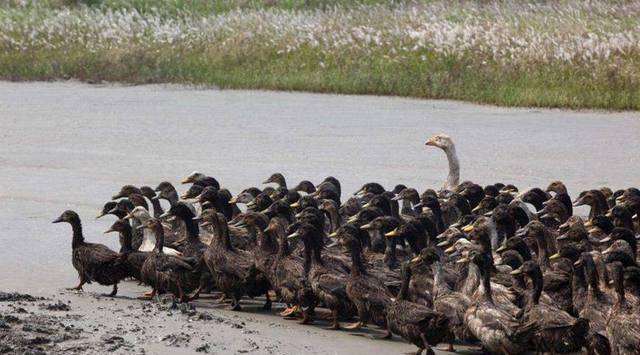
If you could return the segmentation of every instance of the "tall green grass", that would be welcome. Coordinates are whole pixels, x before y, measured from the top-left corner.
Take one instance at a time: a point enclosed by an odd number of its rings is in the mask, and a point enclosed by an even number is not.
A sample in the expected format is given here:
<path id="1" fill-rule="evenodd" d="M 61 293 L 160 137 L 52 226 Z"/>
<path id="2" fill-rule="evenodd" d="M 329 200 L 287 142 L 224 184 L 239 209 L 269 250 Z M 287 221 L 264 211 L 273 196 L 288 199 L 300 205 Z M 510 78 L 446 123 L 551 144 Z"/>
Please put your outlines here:
<path id="1" fill-rule="evenodd" d="M 47 5 L 19 6 L 5 3 L 0 9 L 0 78 L 7 80 L 50 80 L 74 78 L 91 82 L 114 81 L 138 84 L 169 82 L 213 85 L 225 88 L 266 89 L 455 99 L 509 106 L 536 106 L 569 108 L 640 109 L 640 47 L 634 38 L 640 38 L 640 21 L 633 13 L 640 5 L 623 3 L 611 6 L 596 2 L 578 6 L 572 3 L 548 5 L 499 2 L 484 4 L 434 2 L 408 5 L 358 5 L 328 9 L 296 10 L 301 5 L 295 0 L 278 4 L 285 9 L 222 9 L 195 10 L 221 2 L 152 0 L 106 0 L 92 7 L 55 3 L 51 0 Z"/>

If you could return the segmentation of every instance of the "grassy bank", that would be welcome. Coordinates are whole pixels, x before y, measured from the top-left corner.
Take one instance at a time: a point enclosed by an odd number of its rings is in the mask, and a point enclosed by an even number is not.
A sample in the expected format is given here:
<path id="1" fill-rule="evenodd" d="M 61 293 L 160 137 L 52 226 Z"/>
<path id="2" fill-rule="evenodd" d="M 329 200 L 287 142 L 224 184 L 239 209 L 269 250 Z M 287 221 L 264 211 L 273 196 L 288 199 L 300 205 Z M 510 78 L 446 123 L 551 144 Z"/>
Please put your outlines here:
<path id="1" fill-rule="evenodd" d="M 502 1 L 490 3 L 434 1 L 385 5 L 370 0 L 363 4 L 345 0 L 335 0 L 336 6 L 326 6 L 326 2 L 302 1 L 231 1 L 105 0 L 91 7 L 64 0 L 51 0 L 34 5 L 16 0 L 5 0 L 0 7 L 0 78 L 11 80 L 43 80 L 70 78 L 138 83 L 179 82 L 216 85 L 220 87 L 293 90 L 358 94 L 374 94 L 457 99 L 502 105 L 621 109 L 640 109 L 640 2 L 564 2 L 549 4 Z"/>

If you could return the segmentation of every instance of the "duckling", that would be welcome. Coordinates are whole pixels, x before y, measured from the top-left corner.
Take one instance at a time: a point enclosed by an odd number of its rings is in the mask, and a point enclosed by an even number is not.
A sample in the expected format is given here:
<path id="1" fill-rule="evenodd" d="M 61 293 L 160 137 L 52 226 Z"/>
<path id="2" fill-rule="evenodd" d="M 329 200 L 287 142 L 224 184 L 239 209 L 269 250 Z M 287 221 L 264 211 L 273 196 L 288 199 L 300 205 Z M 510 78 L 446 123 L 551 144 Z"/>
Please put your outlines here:
<path id="1" fill-rule="evenodd" d="M 129 274 L 137 280 L 142 282 L 141 271 L 143 265 L 150 253 L 148 252 L 139 251 L 131 246 L 132 237 L 132 226 L 124 220 L 119 219 L 108 229 L 104 232 L 105 234 L 119 232 L 124 242 L 123 249 L 120 253 L 123 262 L 127 265 Z"/>
<path id="2" fill-rule="evenodd" d="M 614 286 L 617 295 L 617 299 L 611 311 L 606 327 L 611 343 L 612 354 L 630 354 L 637 353 L 640 348 L 640 316 L 628 302 L 625 296 L 624 279 L 624 268 L 621 262 L 614 262 L 612 265 L 612 270 Z"/>
<path id="3" fill-rule="evenodd" d="M 183 184 L 193 183 L 195 185 L 199 185 L 204 187 L 211 186 L 219 190 L 220 186 L 219 182 L 214 178 L 201 173 L 197 171 L 193 171 L 190 175 L 183 179 L 181 182 Z"/>
<path id="4" fill-rule="evenodd" d="M 458 186 L 460 177 L 460 164 L 457 155 L 455 145 L 450 137 L 445 134 L 440 134 L 433 136 L 425 141 L 425 145 L 439 148 L 443 150 L 447 157 L 449 168 L 449 172 L 446 180 L 442 187 L 442 190 L 454 190 Z"/>
<path id="5" fill-rule="evenodd" d="M 407 294 L 408 282 L 404 282 L 402 287 L 396 299 L 391 299 L 387 307 L 386 312 L 387 334 L 395 333 L 401 336 L 418 347 L 416 354 L 420 355 L 426 349 L 426 355 L 436 355 L 431 348 L 447 338 L 449 333 L 448 328 L 449 324 L 446 316 L 425 306 L 414 303 L 407 300 Z M 408 280 L 410 276 L 405 274 L 409 272 L 407 267 L 403 267 L 403 279 Z"/>
<path id="6" fill-rule="evenodd" d="M 147 229 L 151 229 L 156 236 L 156 244 L 142 266 L 140 273 L 141 280 L 152 287 L 152 293 L 147 297 L 139 297 L 145 299 L 152 299 L 156 296 L 166 292 L 170 292 L 184 302 L 188 300 L 187 293 L 199 286 L 200 274 L 193 265 L 198 261 L 173 255 L 168 255 L 163 253 L 164 232 L 164 228 L 162 224 L 158 219 L 150 218 L 141 225 L 141 228 Z"/>
<path id="7" fill-rule="evenodd" d="M 470 262 L 476 266 L 480 272 L 481 280 L 481 285 L 478 290 L 465 314 L 465 325 L 480 342 L 485 350 L 492 353 L 511 354 L 521 353 L 527 350 L 534 331 L 533 327 L 524 327 L 511 312 L 511 307 L 493 299 L 490 278 L 490 270 L 493 265 L 489 253 L 473 251 L 466 257 L 458 262 Z"/>
<path id="8" fill-rule="evenodd" d="M 72 249 L 72 264 L 78 273 L 80 281 L 76 287 L 70 288 L 70 290 L 82 290 L 84 284 L 95 281 L 102 285 L 113 285 L 112 291 L 108 296 L 113 297 L 117 294 L 118 288 L 117 286 L 120 281 L 131 275 L 127 266 L 116 252 L 101 244 L 87 243 L 84 239 L 81 222 L 80 218 L 77 213 L 71 210 L 67 210 L 51 223 L 58 223 L 65 222 L 70 224 L 73 230 Z"/>
<path id="9" fill-rule="evenodd" d="M 534 328 L 535 330 L 532 338 L 536 351 L 541 352 L 561 353 L 561 354 L 579 351 L 582 347 L 586 345 L 586 338 L 589 328 L 589 320 L 582 318 L 575 318 L 566 312 L 554 306 L 540 302 L 540 298 L 543 288 L 543 275 L 541 269 L 535 261 L 527 261 L 519 268 L 511 272 L 512 275 L 520 274 L 524 274 L 531 280 L 533 287 L 530 301 L 523 311 L 522 320 L 526 325 Z"/>
<path id="10" fill-rule="evenodd" d="M 362 248 L 361 244 L 357 237 L 358 229 L 355 227 L 351 228 L 342 228 L 336 237 L 340 243 L 351 256 L 351 273 L 347 279 L 346 290 L 348 296 L 351 301 L 356 307 L 358 313 L 359 321 L 352 325 L 344 327 L 350 329 L 358 329 L 361 327 L 366 327 L 368 321 L 371 320 L 379 326 L 386 329 L 386 314 L 385 310 L 389 303 L 392 296 L 382 280 L 367 271 L 365 262 L 363 261 Z M 391 333 L 387 332 L 387 337 L 391 337 Z"/>

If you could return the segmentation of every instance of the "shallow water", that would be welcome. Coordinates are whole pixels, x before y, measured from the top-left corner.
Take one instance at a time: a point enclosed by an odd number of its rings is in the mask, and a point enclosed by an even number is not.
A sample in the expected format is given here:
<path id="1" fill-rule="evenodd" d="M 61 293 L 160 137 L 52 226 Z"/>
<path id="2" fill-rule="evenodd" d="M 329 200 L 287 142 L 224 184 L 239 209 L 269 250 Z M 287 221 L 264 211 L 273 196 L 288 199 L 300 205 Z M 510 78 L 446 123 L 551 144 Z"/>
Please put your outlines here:
<path id="1" fill-rule="evenodd" d="M 442 151 L 422 145 L 429 135 L 445 132 L 453 136 L 462 165 L 462 177 L 483 184 L 499 181 L 511 182 L 521 187 L 542 186 L 555 179 L 563 179 L 574 193 L 583 189 L 607 185 L 615 188 L 637 185 L 640 171 L 640 117 L 639 113 L 577 112 L 533 109 L 509 109 L 453 102 L 393 98 L 248 91 L 197 90 L 171 86 L 93 86 L 71 82 L 55 83 L 0 83 L 0 88 L 0 186 L 0 222 L 2 246 L 3 289 L 42 291 L 74 283 L 77 279 L 70 262 L 70 228 L 49 223 L 65 209 L 74 209 L 83 217 L 86 239 L 116 245 L 114 237 L 101 235 L 114 220 L 110 217 L 93 220 L 103 203 L 125 183 L 155 185 L 162 180 L 177 181 L 195 169 L 214 176 L 234 193 L 245 187 L 257 185 L 275 171 L 281 171 L 292 185 L 304 178 L 316 182 L 329 175 L 339 177 L 346 192 L 351 192 L 367 181 L 378 181 L 391 190 L 396 182 L 419 188 L 440 187 L 448 167 Z"/>

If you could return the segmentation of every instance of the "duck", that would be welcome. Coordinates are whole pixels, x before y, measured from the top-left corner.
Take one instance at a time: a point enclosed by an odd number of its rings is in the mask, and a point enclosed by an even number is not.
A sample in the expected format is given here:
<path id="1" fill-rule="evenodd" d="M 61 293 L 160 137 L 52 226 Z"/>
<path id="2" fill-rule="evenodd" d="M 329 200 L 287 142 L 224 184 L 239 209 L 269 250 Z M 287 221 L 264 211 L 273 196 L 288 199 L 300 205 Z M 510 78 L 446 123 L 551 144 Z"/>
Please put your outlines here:
<path id="1" fill-rule="evenodd" d="M 161 205 L 158 199 L 155 199 L 156 195 L 156 193 L 153 188 L 152 188 L 148 186 L 141 186 L 140 189 L 142 195 L 150 201 L 153 208 L 153 218 L 157 218 L 164 213 L 164 210 Z"/>
<path id="2" fill-rule="evenodd" d="M 150 229 L 156 237 L 156 244 L 142 266 L 140 273 L 141 281 L 152 287 L 152 293 L 138 298 L 145 299 L 152 299 L 159 296 L 164 293 L 170 292 L 182 302 L 186 302 L 190 299 L 189 292 L 199 287 L 200 281 L 200 273 L 197 269 L 196 265 L 198 261 L 193 259 L 187 259 L 183 257 L 174 255 L 168 255 L 163 252 L 164 234 L 164 228 L 160 220 L 155 218 L 151 218 L 143 222 L 140 229 Z"/>
<path id="3" fill-rule="evenodd" d="M 611 266 L 612 278 L 617 298 L 607 321 L 606 328 L 611 344 L 612 354 L 617 355 L 637 353 L 640 348 L 640 316 L 631 304 L 628 303 L 625 296 L 624 277 L 624 267 L 621 262 L 616 261 L 610 264 Z"/>
<path id="4" fill-rule="evenodd" d="M 137 250 L 143 252 L 150 252 L 156 247 L 156 237 L 152 229 L 144 228 L 142 229 L 143 239 Z M 125 220 L 129 220 L 136 219 L 139 225 L 143 225 L 148 220 L 152 218 L 148 211 L 143 206 L 134 207 L 134 209 L 122 218 Z M 176 249 L 163 245 L 163 252 L 168 255 L 180 256 L 182 253 Z M 172 234 L 172 231 L 168 228 L 164 228 L 164 234 Z M 171 239 L 175 241 L 175 237 Z"/>
<path id="5" fill-rule="evenodd" d="M 452 191 L 459 185 L 460 177 L 460 165 L 454 142 L 448 135 L 441 133 L 431 137 L 425 141 L 425 145 L 440 148 L 446 154 L 449 166 L 449 173 L 442 187 L 442 190 L 447 190 Z"/>
<path id="6" fill-rule="evenodd" d="M 573 204 L 565 184 L 561 181 L 557 180 L 550 183 L 546 188 L 546 192 L 551 193 L 551 192 L 555 193 L 552 199 L 560 201 L 564 205 L 569 216 L 573 215 Z"/>
<path id="7" fill-rule="evenodd" d="M 490 277 L 490 271 L 492 267 L 492 259 L 488 253 L 476 250 L 472 250 L 467 256 L 457 262 L 470 262 L 477 266 L 480 273 L 481 283 L 465 314 L 465 325 L 478 340 L 485 350 L 495 354 L 517 354 L 530 350 L 531 339 L 535 329 L 531 327 L 526 327 L 510 312 L 510 308 L 493 298 Z"/>
<path id="8" fill-rule="evenodd" d="M 272 287 L 279 299 L 287 305 L 286 309 L 279 314 L 282 316 L 290 316 L 300 310 L 300 308 L 305 299 L 305 289 L 305 273 L 303 263 L 303 259 L 299 256 L 291 253 L 286 232 L 286 223 L 282 219 L 273 218 L 263 232 L 270 235 L 273 240 L 277 243 L 277 251 L 270 271 L 268 272 L 272 275 L 270 279 Z"/>
<path id="9" fill-rule="evenodd" d="M 296 231 L 286 237 L 290 240 L 300 238 L 304 246 L 304 269 L 306 277 L 306 285 L 310 288 L 304 293 L 308 295 L 309 290 L 313 292 L 313 298 L 305 297 L 303 304 L 303 319 L 301 324 L 309 324 L 313 322 L 309 309 L 313 309 L 314 304 L 318 302 L 322 303 L 331 310 L 331 314 L 332 324 L 330 329 L 340 329 L 339 319 L 342 317 L 349 317 L 353 315 L 354 306 L 348 297 L 346 288 L 348 275 L 344 270 L 336 266 L 332 263 L 328 263 L 322 255 L 322 232 L 312 224 L 308 223 L 303 223 L 298 226 Z"/>
<path id="10" fill-rule="evenodd" d="M 351 271 L 346 284 L 346 289 L 347 295 L 357 310 L 359 321 L 352 325 L 346 326 L 347 329 L 358 329 L 366 326 L 369 319 L 382 328 L 387 329 L 385 310 L 390 300 L 393 296 L 389 291 L 382 280 L 367 271 L 366 263 L 363 261 L 362 246 L 357 236 L 359 230 L 355 227 L 350 229 L 342 228 L 336 237 L 339 243 L 351 256 Z M 392 337 L 389 331 L 385 336 Z"/>
<path id="11" fill-rule="evenodd" d="M 387 334 L 395 333 L 418 347 L 417 355 L 421 355 L 426 350 L 426 355 L 436 355 L 431 347 L 436 345 L 447 338 L 449 325 L 447 317 L 441 313 L 422 305 L 411 302 L 407 299 L 408 282 L 403 282 L 403 286 L 396 298 L 391 298 L 386 309 L 386 314 Z M 407 275 L 408 270 L 406 262 L 403 266 L 403 274 L 402 279 L 407 280 L 411 277 Z"/>
<path id="12" fill-rule="evenodd" d="M 113 223 L 111 227 L 104 232 L 104 234 L 115 233 L 119 233 L 124 242 L 123 244 L 123 248 L 120 252 L 121 260 L 127 265 L 129 274 L 135 279 L 142 282 L 141 271 L 143 264 L 151 253 L 137 250 L 131 245 L 132 237 L 132 227 L 126 220 L 120 219 Z"/>
<path id="13" fill-rule="evenodd" d="M 250 296 L 260 294 L 266 294 L 266 300 L 263 309 L 271 309 L 271 301 L 268 294 L 269 287 L 256 267 L 252 254 L 246 251 L 234 248 L 231 243 L 227 221 L 223 214 L 212 210 L 207 210 L 199 217 L 202 221 L 201 226 L 205 227 L 211 225 L 216 229 L 214 240 L 204 251 L 202 258 L 209 271 L 215 280 L 215 284 L 226 296 L 232 300 L 231 310 L 237 311 L 241 310 L 240 300 L 245 294 Z"/>
<path id="14" fill-rule="evenodd" d="M 118 253 L 101 244 L 86 242 L 82 231 L 82 224 L 79 216 L 74 210 L 66 210 L 57 218 L 51 223 L 70 223 L 73 232 L 72 245 L 72 264 L 78 273 L 79 279 L 79 285 L 68 289 L 80 291 L 83 290 L 83 286 L 94 281 L 102 285 L 112 285 L 112 291 L 107 296 L 112 297 L 116 296 L 118 289 L 118 283 L 126 278 L 131 276 L 129 269 Z"/>
<path id="15" fill-rule="evenodd" d="M 279 187 L 285 189 L 287 188 L 287 186 L 285 178 L 283 174 L 277 172 L 275 173 L 274 173 L 268 178 L 264 181 L 261 183 L 265 184 L 274 183 Z"/>
<path id="16" fill-rule="evenodd" d="M 512 271 L 511 275 L 523 274 L 531 280 L 533 286 L 530 299 L 521 316 L 521 321 L 528 327 L 534 327 L 532 341 L 537 352 L 546 352 L 563 354 L 577 352 L 587 345 L 586 339 L 589 329 L 589 321 L 584 318 L 575 318 L 568 313 L 552 305 L 539 302 L 543 289 L 543 272 L 536 261 L 531 260 L 525 262 L 517 269 Z"/>
<path id="17" fill-rule="evenodd" d="M 192 183 L 195 185 L 199 185 L 204 187 L 211 186 L 219 190 L 220 186 L 219 182 L 214 178 L 201 173 L 197 171 L 193 171 L 193 172 L 183 179 L 181 180 L 181 184 L 185 184 Z"/>

